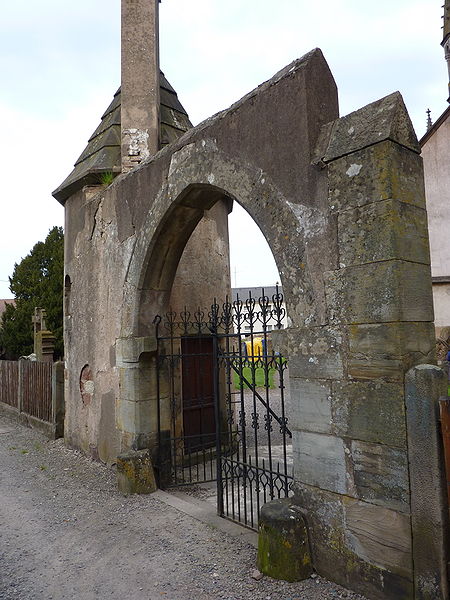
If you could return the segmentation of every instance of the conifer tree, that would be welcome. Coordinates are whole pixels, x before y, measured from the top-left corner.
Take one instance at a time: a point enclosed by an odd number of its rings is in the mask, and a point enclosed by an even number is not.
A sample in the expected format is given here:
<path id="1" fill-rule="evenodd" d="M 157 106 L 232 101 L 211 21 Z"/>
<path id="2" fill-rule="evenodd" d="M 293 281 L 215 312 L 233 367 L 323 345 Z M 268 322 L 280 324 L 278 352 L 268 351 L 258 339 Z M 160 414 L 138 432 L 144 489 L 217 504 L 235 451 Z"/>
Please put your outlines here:
<path id="1" fill-rule="evenodd" d="M 62 227 L 53 227 L 49 232 L 44 242 L 39 242 L 35 244 L 31 251 L 20 263 L 16 263 L 10 280 L 10 289 L 15 298 L 15 306 L 9 304 L 2 316 L 2 321 L 0 327 L 0 347 L 7 358 L 15 359 L 23 355 L 27 355 L 33 352 L 33 331 L 32 318 L 35 307 L 45 308 L 47 315 L 46 324 L 48 329 L 56 336 L 55 357 L 63 357 L 63 272 L 64 266 L 63 233 Z"/>

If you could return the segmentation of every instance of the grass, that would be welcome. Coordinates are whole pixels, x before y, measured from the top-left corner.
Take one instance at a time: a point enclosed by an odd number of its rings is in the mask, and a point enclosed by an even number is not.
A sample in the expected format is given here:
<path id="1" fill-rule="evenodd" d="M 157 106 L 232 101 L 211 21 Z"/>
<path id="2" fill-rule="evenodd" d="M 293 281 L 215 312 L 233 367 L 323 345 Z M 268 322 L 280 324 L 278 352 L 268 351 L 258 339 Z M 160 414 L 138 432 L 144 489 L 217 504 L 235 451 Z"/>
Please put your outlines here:
<path id="1" fill-rule="evenodd" d="M 99 175 L 99 181 L 102 185 L 106 185 L 106 186 L 110 185 L 113 181 L 115 177 L 114 173 L 111 171 L 107 171 L 100 174 Z"/>
<path id="2" fill-rule="evenodd" d="M 257 367 L 255 370 L 255 381 L 256 387 L 265 387 L 265 369 L 262 367 Z M 251 366 L 244 366 L 242 370 L 242 374 L 245 379 L 251 384 L 253 383 L 252 368 Z M 245 382 L 241 382 L 241 379 L 238 373 L 234 373 L 234 385 L 235 389 L 239 389 L 243 386 L 245 388 L 250 388 Z M 269 388 L 272 389 L 275 387 L 273 379 L 274 378 L 275 368 L 269 368 L 268 373 L 268 380 Z"/>

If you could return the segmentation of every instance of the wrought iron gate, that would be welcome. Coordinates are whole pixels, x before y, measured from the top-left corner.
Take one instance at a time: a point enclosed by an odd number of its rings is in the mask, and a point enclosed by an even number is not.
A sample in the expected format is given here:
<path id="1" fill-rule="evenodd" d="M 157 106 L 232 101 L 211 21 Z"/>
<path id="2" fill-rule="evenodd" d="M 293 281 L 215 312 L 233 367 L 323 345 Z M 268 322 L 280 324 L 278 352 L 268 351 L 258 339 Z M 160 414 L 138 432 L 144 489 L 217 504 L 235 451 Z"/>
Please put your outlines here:
<path id="1" fill-rule="evenodd" d="M 226 301 L 221 305 L 214 303 L 207 314 L 200 310 L 192 314 L 186 310 L 178 314 L 171 312 L 155 318 L 158 343 L 157 376 L 158 406 L 158 473 L 161 487 L 189 486 L 217 481 L 217 514 L 256 529 L 260 507 L 271 499 L 288 496 L 292 482 L 291 433 L 286 412 L 286 358 L 273 349 L 271 331 L 282 328 L 285 311 L 282 293 L 277 289 L 270 299 L 263 291 L 257 300 L 250 295 L 244 302 L 239 297 L 233 302 Z"/>

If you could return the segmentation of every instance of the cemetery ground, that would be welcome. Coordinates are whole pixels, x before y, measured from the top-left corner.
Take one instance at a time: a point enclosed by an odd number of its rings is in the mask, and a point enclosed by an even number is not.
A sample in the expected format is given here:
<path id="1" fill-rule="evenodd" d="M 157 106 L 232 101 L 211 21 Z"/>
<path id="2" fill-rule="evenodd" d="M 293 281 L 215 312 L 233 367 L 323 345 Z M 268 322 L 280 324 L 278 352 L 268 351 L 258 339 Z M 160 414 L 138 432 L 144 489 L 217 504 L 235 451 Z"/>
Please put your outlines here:
<path id="1" fill-rule="evenodd" d="M 63 440 L 50 441 L 38 432 L 18 424 L 4 416 L 0 416 L 0 600 L 88 600 L 99 598 L 138 600 L 329 600 L 338 598 L 359 599 L 363 598 L 316 576 L 300 583 L 279 582 L 267 577 L 255 579 L 255 534 L 239 526 L 204 511 L 200 500 L 159 491 L 152 495 L 124 497 L 117 491 L 115 470 L 64 447 Z"/>

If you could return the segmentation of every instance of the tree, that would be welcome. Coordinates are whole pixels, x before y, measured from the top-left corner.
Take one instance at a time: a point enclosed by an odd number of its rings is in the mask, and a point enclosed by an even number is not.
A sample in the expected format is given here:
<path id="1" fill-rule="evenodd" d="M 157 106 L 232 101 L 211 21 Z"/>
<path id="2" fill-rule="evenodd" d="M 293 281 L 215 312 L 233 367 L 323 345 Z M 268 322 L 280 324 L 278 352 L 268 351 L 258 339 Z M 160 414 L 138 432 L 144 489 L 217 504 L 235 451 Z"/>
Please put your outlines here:
<path id="1" fill-rule="evenodd" d="M 22 355 L 27 355 L 33 352 L 33 331 L 32 318 L 35 307 L 45 308 L 47 315 L 46 323 L 48 328 L 56 337 L 55 354 L 59 357 L 63 357 L 63 273 L 64 263 L 63 240 L 63 227 L 53 227 L 49 232 L 44 242 L 38 242 L 21 262 L 15 265 L 13 273 L 9 279 L 11 291 L 15 298 L 15 306 L 8 305 L 2 316 L 2 320 L 0 332 L 0 345 L 9 358 L 17 358 Z"/>

